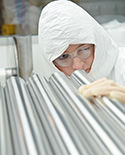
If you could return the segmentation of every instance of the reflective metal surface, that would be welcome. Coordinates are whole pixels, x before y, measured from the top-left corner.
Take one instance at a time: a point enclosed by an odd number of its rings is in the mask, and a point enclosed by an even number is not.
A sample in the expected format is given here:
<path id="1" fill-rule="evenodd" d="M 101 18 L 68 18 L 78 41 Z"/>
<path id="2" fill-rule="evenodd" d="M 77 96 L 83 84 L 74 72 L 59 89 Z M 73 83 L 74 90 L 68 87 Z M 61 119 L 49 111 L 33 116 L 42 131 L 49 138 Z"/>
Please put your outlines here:
<path id="1" fill-rule="evenodd" d="M 33 69 L 33 65 L 32 50 L 32 39 L 30 35 L 26 35 L 28 36 L 23 37 L 25 36 L 16 36 L 12 38 L 14 39 L 17 50 L 18 66 L 18 70 L 19 76 L 23 78 L 25 80 L 27 80 L 30 75 L 31 77 L 31 74 Z"/>
<path id="2" fill-rule="evenodd" d="M 125 133 L 124 118 L 124 108 L 122 104 L 114 100 L 109 100 L 108 98 L 94 99 L 88 100 L 84 98 L 79 95 L 77 89 L 81 83 L 89 83 L 90 77 L 85 77 L 87 76 L 79 71 L 76 73 L 74 72 L 71 78 L 67 78 L 63 73 L 54 73 L 48 81 L 43 77 L 40 78 L 39 76 L 35 74 L 30 77 L 27 82 L 18 77 L 12 77 L 8 79 L 5 88 L 0 87 L 0 132 L 0 155 L 11 155 L 15 154 L 20 155 L 59 155 L 96 155 L 94 154 L 103 155 L 123 155 L 125 151 L 124 143 L 125 143 L 124 137 Z"/>

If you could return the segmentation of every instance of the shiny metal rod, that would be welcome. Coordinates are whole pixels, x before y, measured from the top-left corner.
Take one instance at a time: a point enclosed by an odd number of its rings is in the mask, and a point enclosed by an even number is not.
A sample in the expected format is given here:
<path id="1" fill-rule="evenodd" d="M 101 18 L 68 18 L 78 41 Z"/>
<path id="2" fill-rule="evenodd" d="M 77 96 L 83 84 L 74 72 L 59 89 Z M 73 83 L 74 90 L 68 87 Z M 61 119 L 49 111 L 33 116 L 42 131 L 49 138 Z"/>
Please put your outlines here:
<path id="1" fill-rule="evenodd" d="M 70 125 L 70 132 L 72 128 L 74 131 L 74 135 L 76 135 L 78 139 L 79 137 L 79 141 L 82 145 L 82 149 L 84 146 L 84 150 L 83 152 L 81 148 L 79 148 L 82 155 L 83 154 L 88 154 L 86 155 L 93 154 L 103 154 L 103 152 L 101 148 L 99 146 L 95 141 L 95 136 L 94 139 L 88 130 L 89 127 L 87 123 L 81 117 L 82 121 L 81 121 L 77 115 L 79 115 L 79 112 L 74 110 L 76 107 L 74 103 L 73 101 L 65 95 L 66 94 L 61 92 L 65 91 L 64 92 L 66 91 L 62 89 L 60 91 L 60 87 L 59 87 L 54 83 L 56 83 L 56 79 L 54 82 L 51 80 L 50 79 L 50 84 L 52 92 L 56 98 L 56 99 L 58 102 L 58 104 L 63 111 L 66 118 L 65 118 L 68 123 L 72 123 Z M 104 155 L 107 153 L 107 154 L 109 153 L 105 152 Z M 84 153 L 85 151 L 86 149 L 86 153 Z M 76 141 L 76 138 L 75 140 L 72 141 Z M 84 121 L 84 123 L 81 122 Z M 79 144 L 78 141 L 77 144 Z M 80 145 L 78 146 L 81 147 Z M 72 104 L 70 104 L 71 102 Z M 72 105 L 73 103 L 74 105 Z M 69 82 L 70 84 L 70 81 Z"/>
<path id="2" fill-rule="evenodd" d="M 37 87 L 43 98 L 46 104 L 43 106 L 47 106 L 48 109 L 51 117 L 52 117 L 53 120 L 55 125 L 56 125 L 56 128 L 58 132 L 61 137 L 61 138 L 66 145 L 66 147 L 69 152 L 69 154 L 80 154 L 74 143 L 75 142 L 73 142 L 68 130 L 66 128 L 62 121 L 60 116 L 57 112 L 55 108 L 52 103 L 52 101 L 47 92 L 46 87 L 47 89 L 47 84 L 44 78 L 40 78 L 42 79 L 41 82 L 37 79 L 37 76 L 36 78 L 34 74 L 34 76 Z"/>
<path id="3" fill-rule="evenodd" d="M 124 115 L 123 105 L 117 101 L 113 101 L 115 102 L 109 100 L 109 99 L 105 97 L 99 98 L 92 98 L 91 96 L 91 102 L 94 103 L 93 106 L 96 110 L 97 112 L 101 117 L 113 131 L 115 131 L 116 134 L 119 138 L 120 136 L 121 141 L 124 143 L 124 133 L 125 127 L 124 118 L 123 114 Z M 92 78 L 91 78 L 83 71 L 78 71 L 78 70 L 73 73 L 72 74 L 70 78 L 72 82 L 73 81 L 74 83 L 74 79 L 76 81 L 79 86 L 86 83 L 89 84 L 91 80 L 92 81 L 93 81 Z M 115 111 L 111 108 L 111 104 L 114 107 Z M 119 117 L 122 119 L 120 121 Z M 118 116 L 118 114 L 120 114 L 120 116 Z M 118 110 L 119 113 L 117 113 Z M 78 90 L 78 87 L 77 88 Z"/>
<path id="4" fill-rule="evenodd" d="M 87 102 L 83 102 L 83 99 L 79 96 L 77 95 L 70 89 L 69 84 L 66 83 L 67 78 L 63 75 L 65 74 L 54 73 L 52 77 L 51 76 L 51 81 L 55 83 L 58 88 L 60 87 L 60 89 L 61 92 L 66 94 L 67 98 L 70 97 L 70 98 L 75 104 L 80 111 L 81 111 L 82 115 L 89 124 L 91 121 L 90 127 L 92 130 L 90 131 L 94 131 L 94 132 L 97 136 L 97 140 L 98 138 L 102 141 L 99 142 L 102 143 L 103 148 L 104 150 L 104 146 L 113 154 L 120 154 L 122 155 L 123 153 L 123 145 L 119 140 L 119 138 L 115 136 L 115 133 L 112 133 L 112 132 L 108 126 L 103 122 L 95 112 L 91 106 Z M 61 90 L 65 90 L 65 92 L 61 91 Z M 70 82 L 68 81 L 67 81 L 68 83 Z M 110 143 L 110 147 L 109 145 Z"/>
<path id="5" fill-rule="evenodd" d="M 31 97 L 32 95 L 32 100 L 34 101 L 34 105 L 36 109 L 37 113 L 39 117 L 39 120 L 42 126 L 43 126 L 44 134 L 45 135 L 46 135 L 45 143 L 46 143 L 45 147 L 47 154 L 63 154 L 67 154 L 67 152 L 64 145 L 60 139 L 60 138 L 56 130 L 55 125 L 53 118 L 50 113 L 48 107 L 47 109 L 46 102 L 48 101 L 47 96 L 47 94 L 45 95 L 43 95 L 43 93 L 45 94 L 46 92 L 47 91 L 43 91 L 44 89 L 44 86 L 42 90 L 39 90 L 39 84 L 42 88 L 41 82 L 40 84 L 40 79 L 35 75 L 33 77 L 29 78 L 28 83 L 27 81 L 27 86 L 29 90 Z M 38 86 L 37 84 L 38 82 Z M 49 96 L 48 97 L 49 99 Z"/>
<path id="6" fill-rule="evenodd" d="M 28 36 L 16 36 L 12 38 L 14 39 L 17 50 L 18 66 L 18 72 L 19 76 L 23 78 L 25 80 L 26 80 L 30 77 L 28 76 L 31 76 L 33 68 L 33 64 L 32 51 L 32 39 L 30 35 L 26 35 Z"/>
<path id="7" fill-rule="evenodd" d="M 6 155 L 8 154 L 13 155 L 14 153 L 12 142 L 11 135 L 11 130 L 9 124 L 10 124 L 10 120 L 9 119 L 7 105 L 6 105 L 7 103 L 6 102 L 4 88 L 0 87 L 0 154 L 2 155 Z"/>
<path id="8" fill-rule="evenodd" d="M 30 100 L 28 100 L 28 97 L 23 86 L 24 85 L 24 81 L 20 81 L 22 80 L 16 77 L 12 77 L 7 81 L 7 85 L 5 89 L 6 95 L 8 95 L 7 98 L 8 107 L 9 111 L 10 123 L 12 130 L 12 136 L 13 140 L 14 148 L 16 154 L 28 154 L 35 155 L 39 154 L 39 149 L 36 145 L 34 138 L 35 135 L 33 135 L 35 129 L 36 129 L 34 125 L 33 129 L 32 126 L 33 116 L 30 118 L 29 109 L 30 111 L 31 109 L 29 106 L 27 109 L 27 104 L 30 105 Z M 39 135 L 37 139 L 38 141 L 39 139 Z M 35 121 L 34 119 L 34 124 L 35 126 Z M 33 115 L 33 113 L 31 114 Z M 29 117 L 30 119 L 29 121 Z"/>
<path id="9" fill-rule="evenodd" d="M 118 108 L 118 106 L 120 103 L 116 101 L 116 103 L 115 104 L 107 98 L 106 97 L 102 97 L 102 100 L 106 106 L 104 108 L 104 106 L 96 97 L 95 102 L 99 102 L 97 103 L 101 105 L 100 106 L 107 111 L 110 116 L 111 114 L 111 117 L 115 119 L 116 122 L 117 120 L 117 124 L 118 122 L 120 126 L 125 129 L 125 124 L 124 111 L 120 109 L 122 108 Z M 76 71 L 73 73 L 72 72 L 71 79 L 72 80 L 76 80 L 79 85 L 79 86 L 83 84 L 90 84 L 91 81 L 93 81 L 92 78 L 87 75 L 87 73 L 84 73 L 86 72 L 80 70 L 80 71 L 78 70 Z M 123 106 L 121 103 L 120 107 Z M 124 109 L 123 107 L 122 109 Z"/>

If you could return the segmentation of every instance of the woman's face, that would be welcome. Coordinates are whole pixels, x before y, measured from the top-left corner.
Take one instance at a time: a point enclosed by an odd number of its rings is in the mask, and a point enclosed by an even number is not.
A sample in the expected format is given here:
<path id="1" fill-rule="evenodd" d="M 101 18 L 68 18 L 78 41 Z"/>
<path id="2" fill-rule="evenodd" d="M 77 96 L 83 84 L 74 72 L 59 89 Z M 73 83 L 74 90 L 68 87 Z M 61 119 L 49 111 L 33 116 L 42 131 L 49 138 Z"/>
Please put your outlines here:
<path id="1" fill-rule="evenodd" d="M 63 72 L 68 76 L 69 76 L 76 70 L 83 70 L 88 73 L 89 71 L 90 73 L 91 68 L 94 58 L 94 44 L 72 44 L 74 45 L 69 45 L 69 46 L 63 54 L 53 61 L 54 65 L 61 71 Z"/>

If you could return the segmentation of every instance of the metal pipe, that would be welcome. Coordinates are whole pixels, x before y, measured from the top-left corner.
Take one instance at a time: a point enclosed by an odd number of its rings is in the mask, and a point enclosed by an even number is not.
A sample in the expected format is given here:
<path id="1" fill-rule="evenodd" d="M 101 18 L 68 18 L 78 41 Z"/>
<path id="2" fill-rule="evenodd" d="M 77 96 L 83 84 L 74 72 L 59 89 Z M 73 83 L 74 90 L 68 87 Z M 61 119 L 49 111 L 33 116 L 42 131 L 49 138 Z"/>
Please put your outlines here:
<path id="1" fill-rule="evenodd" d="M 106 110 L 109 114 L 113 118 L 117 121 L 122 128 L 125 128 L 125 124 L 124 113 L 123 109 L 125 109 L 120 107 L 122 107 L 122 103 L 119 107 L 121 108 L 118 108 L 117 104 L 119 105 L 118 101 L 114 101 L 115 103 L 115 104 L 106 97 L 103 97 L 101 98 L 104 103 L 107 106 L 103 107 L 105 106 L 98 100 L 98 98 L 95 99 L 95 102 L 99 102 L 97 103 L 101 105 L 99 106 L 103 106 L 101 107 Z M 88 74 L 84 72 L 80 70 L 80 71 L 79 70 L 75 71 L 73 74 L 72 72 L 71 79 L 72 79 L 76 80 L 79 85 L 79 86 L 83 84 L 90 84 L 91 81 L 93 81 L 92 78 L 87 75 Z"/>
<path id="2" fill-rule="evenodd" d="M 75 131 L 74 134 L 77 134 L 78 139 L 79 137 L 79 141 L 82 145 L 82 149 L 83 148 L 83 146 L 86 151 L 86 153 L 83 153 L 81 150 L 81 154 L 89 154 L 87 155 L 92 154 L 108 154 L 107 152 L 103 153 L 102 149 L 99 146 L 95 141 L 95 136 L 94 138 L 92 137 L 90 132 L 88 132 L 88 128 L 89 128 L 88 124 L 83 120 L 81 121 L 77 115 L 77 113 L 74 109 L 75 106 L 75 109 L 76 108 L 75 104 L 74 107 L 71 105 L 74 103 L 70 98 L 66 98 L 68 97 L 63 93 L 61 92 L 66 90 L 63 90 L 57 87 L 56 83 L 55 85 L 56 79 L 55 81 L 55 82 L 54 82 L 50 80 L 50 84 L 52 92 L 54 95 L 55 97 L 56 95 L 56 99 L 58 103 L 58 104 L 63 111 L 66 118 L 65 118 L 68 122 L 69 123 L 70 121 L 71 128 Z M 71 101 L 72 104 L 70 104 Z M 84 123 L 81 122 L 84 121 Z M 69 82 L 70 84 L 70 81 Z"/>
<path id="3" fill-rule="evenodd" d="M 31 96 L 33 102 L 34 112 L 36 113 L 36 117 L 37 121 L 41 136 L 42 136 L 43 142 L 43 146 L 47 155 L 50 154 L 54 154 L 53 151 L 54 153 L 50 140 L 52 139 L 53 141 L 54 137 L 50 137 L 52 136 L 50 135 L 48 133 L 49 130 L 51 135 L 52 131 L 52 129 L 49 129 L 49 125 L 51 126 L 51 124 L 49 124 L 47 119 L 46 120 L 46 115 L 42 109 L 41 110 L 40 103 L 42 103 L 43 101 L 38 97 L 37 99 L 36 93 L 36 89 L 35 91 L 34 87 L 30 81 L 30 77 L 29 80 L 27 83 L 27 87 Z M 31 81 L 33 82 L 32 79 Z M 40 102 L 39 101 L 40 99 Z"/>
<path id="4" fill-rule="evenodd" d="M 41 145 L 40 144 L 42 144 L 40 140 L 39 139 L 40 136 L 38 131 L 36 127 L 35 120 L 33 116 L 33 114 L 31 110 L 30 105 L 31 100 L 29 99 L 25 89 L 24 82 L 20 79 L 17 77 L 11 77 L 7 82 L 6 88 L 5 89 L 7 97 L 8 108 L 10 120 L 10 124 L 12 129 L 12 135 L 15 153 L 16 154 L 28 154 L 35 155 L 40 154 L 40 149 L 42 149 Z M 39 144 L 40 146 L 41 147 L 36 146 Z"/>
<path id="5" fill-rule="evenodd" d="M 1 148 L 0 150 L 1 154 L 0 152 L 1 155 L 5 155 L 8 154 L 13 155 L 14 153 L 12 142 L 11 135 L 10 122 L 8 114 L 6 99 L 5 95 L 4 88 L 3 89 L 0 85 L 0 125 L 1 123 L 0 128 L 0 142 L 1 146 L 0 144 Z"/>
<path id="6" fill-rule="evenodd" d="M 123 132 L 125 128 L 125 127 L 124 123 L 125 125 L 124 113 L 124 109 L 123 104 L 119 103 L 120 102 L 113 100 L 115 101 L 109 100 L 109 99 L 105 97 L 99 98 L 92 98 L 91 96 L 91 101 L 96 104 L 93 105 L 93 106 L 105 121 L 110 127 L 111 128 L 115 131 L 118 136 L 120 136 L 122 141 L 124 141 L 124 132 Z M 83 71 L 78 71 L 78 70 L 73 73 L 72 74 L 70 78 L 70 80 L 74 82 L 74 80 L 76 81 L 79 86 L 83 84 L 83 83 L 85 84 L 89 84 L 91 80 L 92 81 L 93 81 L 91 77 L 90 77 Z M 112 108 L 113 106 L 114 108 L 114 109 Z"/>
<path id="7" fill-rule="evenodd" d="M 78 109 L 81 113 L 82 115 L 90 126 L 91 130 L 91 131 L 95 132 L 92 134 L 96 134 L 97 137 L 96 138 L 100 140 L 100 146 L 104 148 L 105 146 L 105 149 L 110 151 L 110 153 L 114 154 L 120 154 L 122 155 L 124 149 L 123 145 L 119 140 L 119 138 L 115 136 L 115 135 L 105 123 L 105 122 L 102 121 L 97 114 L 93 109 L 91 105 L 86 102 L 83 102 L 83 100 L 79 95 L 74 93 L 70 88 L 67 79 L 64 75 L 65 74 L 59 73 L 54 73 L 52 77 L 51 76 L 51 81 L 56 84 L 57 87 L 61 89 L 59 90 L 63 93 L 63 95 L 65 94 L 67 98 L 70 98 L 72 102 L 71 101 L 71 105 L 73 101 L 74 102 Z M 66 92 L 62 91 L 60 90 L 66 90 L 64 91 Z M 91 125 L 90 123 L 91 121 Z"/>
<path id="8" fill-rule="evenodd" d="M 57 96 L 55 91 L 53 90 L 55 89 L 51 89 L 50 83 L 46 82 L 46 87 L 45 87 L 48 94 L 52 101 L 53 105 L 56 109 L 57 110 L 58 108 L 58 112 L 61 116 L 62 121 L 63 119 L 63 124 L 65 124 L 65 126 L 72 138 L 72 140 L 75 144 L 75 145 L 78 149 L 80 152 L 80 154 L 90 154 L 94 151 L 93 150 L 89 148 L 91 147 L 87 148 L 89 144 L 86 143 L 84 139 L 86 138 L 83 135 L 83 130 L 81 135 L 81 133 L 78 128 L 76 126 L 76 122 L 74 122 L 74 118 L 75 117 L 71 118 L 71 115 L 73 116 L 73 111 L 71 112 L 70 106 L 67 112 L 67 108 L 68 107 L 62 106 L 66 104 L 65 103 L 64 99 L 66 98 L 58 98 L 58 96 Z M 66 115 L 69 113 L 70 110 L 70 115 Z M 40 82 L 43 83 L 44 86 L 44 82 Z M 44 81 L 46 81 L 45 79 Z M 77 120 L 78 122 L 78 119 Z"/>
<path id="9" fill-rule="evenodd" d="M 0 112 L 1 116 L 0 123 L 4 126 L 0 126 L 1 134 L 0 132 L 1 154 L 24 154 L 38 155 L 36 154 L 49 155 L 53 155 L 57 154 L 64 155 L 76 155 L 87 154 L 85 155 L 96 154 L 107 155 L 114 154 L 121 155 L 125 152 L 124 143 L 124 127 L 119 123 L 121 118 L 120 116 L 118 119 L 116 114 L 118 110 L 123 114 L 124 110 L 120 104 L 115 106 L 116 110 L 110 109 L 106 104 L 102 104 L 103 101 L 98 99 L 91 99 L 91 101 L 81 97 L 78 93 L 77 89 L 81 82 L 81 79 L 87 82 L 88 77 L 84 76 L 80 73 L 79 75 L 73 73 L 75 78 L 70 79 L 66 77 L 63 73 L 54 73 L 48 81 L 43 77 L 39 78 L 39 76 L 35 75 L 32 76 L 28 79 L 27 83 L 18 77 L 12 77 L 8 79 L 5 88 L 0 88 Z M 116 101 L 105 100 L 108 105 L 108 101 L 112 103 Z M 74 79 L 75 83 L 73 81 Z"/>
<path id="10" fill-rule="evenodd" d="M 62 148 L 60 146 L 58 142 L 59 139 L 57 134 L 55 130 L 53 122 L 54 122 L 52 117 L 46 105 L 47 99 L 44 100 L 47 96 L 46 97 L 47 93 L 44 97 L 40 94 L 44 92 L 40 90 L 36 87 L 38 87 L 36 83 L 40 82 L 38 81 L 40 80 L 38 79 L 33 76 L 32 78 L 29 78 L 29 80 L 27 84 L 27 88 L 28 87 L 33 100 L 35 104 L 34 104 L 36 108 L 40 120 L 39 120 L 43 126 L 44 133 L 46 136 L 46 141 L 47 139 L 46 143 L 47 145 L 45 146 L 46 150 L 48 153 L 49 154 L 59 154 L 59 151 L 61 155 L 62 154 L 62 150 L 60 149 L 63 149 L 63 142 L 62 145 L 61 144 Z M 41 85 L 40 83 L 38 84 Z"/>
<path id="11" fill-rule="evenodd" d="M 14 38 L 17 49 L 18 65 L 18 70 L 19 76 L 23 78 L 25 80 L 26 80 L 30 77 L 28 76 L 31 76 L 33 68 L 33 64 L 32 51 L 32 39 L 30 35 L 26 35 L 28 36 L 16 36 L 12 37 Z"/>
<path id="12" fill-rule="evenodd" d="M 56 110 L 52 103 L 52 101 L 48 94 L 50 92 L 46 92 L 48 91 L 47 86 L 46 80 L 45 79 L 41 77 L 42 81 L 41 79 L 41 82 L 39 81 L 35 75 L 34 74 L 35 81 L 34 81 L 36 86 L 37 86 L 38 91 L 39 89 L 40 94 L 44 100 L 43 105 L 44 103 L 44 110 L 46 106 L 46 109 L 48 109 L 51 119 L 53 120 L 55 125 L 56 125 L 56 128 L 58 132 L 61 137 L 61 140 L 62 138 L 64 144 L 65 144 L 67 151 L 68 149 L 69 154 L 80 154 L 78 149 L 77 148 L 74 143 L 74 141 L 72 141 L 72 136 L 71 138 L 70 134 L 65 125 L 64 125 L 60 116 Z"/>

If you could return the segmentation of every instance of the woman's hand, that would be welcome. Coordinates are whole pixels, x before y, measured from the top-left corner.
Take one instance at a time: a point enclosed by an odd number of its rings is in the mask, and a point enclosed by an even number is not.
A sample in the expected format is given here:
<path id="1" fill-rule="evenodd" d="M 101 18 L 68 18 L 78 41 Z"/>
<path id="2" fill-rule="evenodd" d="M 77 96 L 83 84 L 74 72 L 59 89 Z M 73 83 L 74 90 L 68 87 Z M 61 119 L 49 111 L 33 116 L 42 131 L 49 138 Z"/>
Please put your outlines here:
<path id="1" fill-rule="evenodd" d="M 125 103 L 125 87 L 121 86 L 117 84 L 113 81 L 105 78 L 101 78 L 103 79 L 100 79 L 90 84 L 86 85 L 82 85 L 79 89 L 80 90 L 78 90 L 81 95 L 87 98 L 91 96 L 95 97 L 100 96 L 107 96 L 107 97 L 116 99 L 123 103 Z"/>

